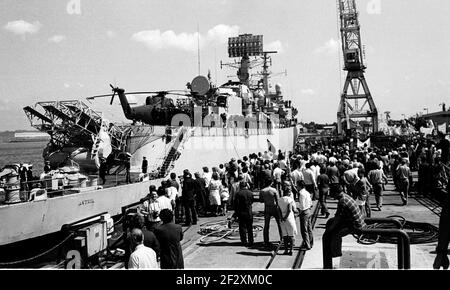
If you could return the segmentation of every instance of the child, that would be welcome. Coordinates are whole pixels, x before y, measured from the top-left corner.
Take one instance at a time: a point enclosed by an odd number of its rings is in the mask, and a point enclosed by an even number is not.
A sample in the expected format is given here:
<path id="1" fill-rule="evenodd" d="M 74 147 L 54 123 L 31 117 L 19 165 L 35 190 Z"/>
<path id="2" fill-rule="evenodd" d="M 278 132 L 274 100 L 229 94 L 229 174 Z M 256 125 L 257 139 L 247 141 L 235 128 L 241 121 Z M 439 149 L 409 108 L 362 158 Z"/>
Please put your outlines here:
<path id="1" fill-rule="evenodd" d="M 223 186 L 220 193 L 221 201 L 221 215 L 224 216 L 228 213 L 227 212 L 229 197 L 230 196 L 229 193 L 228 188 L 225 186 Z"/>

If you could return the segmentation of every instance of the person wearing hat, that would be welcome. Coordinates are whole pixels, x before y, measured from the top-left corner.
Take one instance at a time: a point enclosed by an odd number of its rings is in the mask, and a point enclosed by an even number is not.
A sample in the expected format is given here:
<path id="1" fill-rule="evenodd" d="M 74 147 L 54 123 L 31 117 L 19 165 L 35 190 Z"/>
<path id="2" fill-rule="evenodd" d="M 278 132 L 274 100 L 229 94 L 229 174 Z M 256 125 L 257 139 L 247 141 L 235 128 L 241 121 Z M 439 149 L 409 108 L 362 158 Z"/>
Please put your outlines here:
<path id="1" fill-rule="evenodd" d="M 30 164 L 27 169 L 27 180 L 29 187 L 33 184 L 30 184 L 31 180 L 32 182 L 33 180 L 34 179 L 32 170 L 33 166 L 34 165 Z"/>
<path id="2" fill-rule="evenodd" d="M 234 199 L 234 213 L 232 218 L 237 218 L 239 223 L 239 229 L 240 239 L 243 245 L 249 247 L 253 246 L 254 241 L 253 230 L 253 214 L 252 209 L 253 197 L 253 193 L 249 189 L 247 181 L 239 181 L 239 191 L 235 194 Z"/>

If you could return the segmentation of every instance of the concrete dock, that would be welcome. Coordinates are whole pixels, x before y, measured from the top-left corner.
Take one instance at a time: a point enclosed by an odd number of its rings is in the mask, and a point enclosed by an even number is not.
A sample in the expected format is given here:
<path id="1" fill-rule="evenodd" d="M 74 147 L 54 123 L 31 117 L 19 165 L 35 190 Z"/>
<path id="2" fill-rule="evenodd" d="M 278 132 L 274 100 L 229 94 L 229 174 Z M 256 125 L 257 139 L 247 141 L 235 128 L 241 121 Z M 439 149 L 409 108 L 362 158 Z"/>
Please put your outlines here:
<path id="1" fill-rule="evenodd" d="M 264 224 L 263 215 L 263 203 L 255 202 L 253 206 L 254 216 L 254 225 L 259 226 L 260 230 L 256 232 L 255 245 L 250 248 L 241 245 L 237 231 L 229 237 L 206 243 L 201 242 L 202 235 L 198 233 L 203 224 L 214 222 L 224 224 L 226 220 L 225 216 L 201 218 L 198 224 L 185 229 L 185 236 L 182 242 L 186 269 L 309 269 L 322 269 L 322 237 L 327 219 L 319 214 L 317 201 L 312 209 L 317 213 L 313 230 L 314 236 L 314 247 L 308 251 L 299 251 L 302 241 L 300 234 L 299 219 L 296 218 L 298 234 L 295 238 L 294 251 L 293 256 L 283 255 L 284 250 L 282 246 L 275 256 L 275 252 L 279 239 L 276 223 L 273 218 L 270 227 L 270 239 L 274 246 L 272 250 L 263 247 L 263 237 L 262 228 Z M 343 257 L 333 259 L 333 269 L 397 269 L 397 245 L 388 243 L 377 243 L 370 245 L 361 244 L 351 234 L 343 239 Z M 382 211 L 377 211 L 373 194 L 370 198 L 373 218 L 383 218 L 391 216 L 400 216 L 411 222 L 424 222 L 438 227 L 440 208 L 439 204 L 429 198 L 412 194 L 409 199 L 408 205 L 403 206 L 399 193 L 395 191 L 391 179 L 385 190 Z M 411 244 L 411 269 L 432 269 L 432 265 L 435 255 L 436 242 L 425 244 Z M 327 203 L 330 211 L 330 217 L 334 216 L 337 204 L 335 200 L 328 199 Z"/>

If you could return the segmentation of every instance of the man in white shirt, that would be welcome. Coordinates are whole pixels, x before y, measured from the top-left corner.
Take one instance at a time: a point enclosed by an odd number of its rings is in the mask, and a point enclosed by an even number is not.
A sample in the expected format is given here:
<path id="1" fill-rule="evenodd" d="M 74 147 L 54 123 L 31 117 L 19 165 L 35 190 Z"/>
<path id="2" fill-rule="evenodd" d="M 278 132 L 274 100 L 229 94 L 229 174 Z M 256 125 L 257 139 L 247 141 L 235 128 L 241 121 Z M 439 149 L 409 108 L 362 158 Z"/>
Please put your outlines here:
<path id="1" fill-rule="evenodd" d="M 136 228 L 132 230 L 130 238 L 131 240 L 131 244 L 134 249 L 133 253 L 130 256 L 128 264 L 128 269 L 159 269 L 159 267 L 156 254 L 154 250 L 148 247 L 144 246 L 143 242 L 144 238 L 142 231 Z"/>
<path id="2" fill-rule="evenodd" d="M 205 187 L 208 188 L 211 180 L 212 178 L 212 173 L 210 172 L 208 167 L 203 167 L 203 173 L 202 177 L 204 178 L 206 184 Z"/>
<path id="3" fill-rule="evenodd" d="M 274 186 L 280 195 L 279 197 L 281 197 L 282 196 L 281 191 L 281 186 L 282 176 L 285 172 L 285 171 L 281 169 L 277 163 L 275 163 L 274 166 L 273 172 L 273 176 Z"/>
<path id="4" fill-rule="evenodd" d="M 167 180 L 165 184 L 165 192 L 167 196 L 170 200 L 172 205 L 172 211 L 175 211 L 176 199 L 178 195 L 178 192 L 175 186 L 173 186 L 170 180 Z"/>
<path id="5" fill-rule="evenodd" d="M 313 165 L 311 167 L 312 171 L 313 169 L 315 179 L 317 183 L 317 179 L 320 174 L 320 167 L 317 161 L 312 161 Z"/>
<path id="6" fill-rule="evenodd" d="M 262 157 L 264 161 L 269 160 L 271 161 L 273 158 L 273 153 L 270 152 L 270 153 L 267 151 L 265 151 L 263 155 L 262 156 Z"/>
<path id="7" fill-rule="evenodd" d="M 278 164 L 280 168 L 280 169 L 285 170 L 287 169 L 287 164 L 284 158 L 280 160 L 278 160 Z"/>
<path id="8" fill-rule="evenodd" d="M 295 190 L 293 190 L 294 195 L 294 199 L 297 200 L 298 198 L 297 194 L 295 193 L 299 192 L 298 183 L 300 181 L 304 181 L 304 177 L 303 174 L 297 164 L 295 167 L 295 168 L 291 174 L 291 178 L 293 183 L 293 185 L 295 188 Z"/>
<path id="9" fill-rule="evenodd" d="M 158 204 L 159 202 L 160 210 L 166 209 L 173 210 L 172 208 L 172 204 L 171 199 L 168 198 L 165 191 L 162 192 L 164 193 L 159 193 L 157 194 L 161 194 L 157 199 Z"/>
<path id="10" fill-rule="evenodd" d="M 317 185 L 314 171 L 312 169 L 312 163 L 308 163 L 306 164 L 306 168 L 303 172 L 304 180 L 305 184 L 305 188 L 314 198 L 315 196 L 315 192 L 317 189 Z"/>
<path id="11" fill-rule="evenodd" d="M 300 222 L 300 229 L 303 241 L 303 245 L 302 250 L 310 250 L 313 245 L 313 235 L 311 221 L 311 213 L 312 203 L 311 194 L 305 189 L 305 185 L 304 181 L 300 181 L 298 185 L 299 189 L 300 189 L 299 194 L 299 206 L 298 206 Z"/>

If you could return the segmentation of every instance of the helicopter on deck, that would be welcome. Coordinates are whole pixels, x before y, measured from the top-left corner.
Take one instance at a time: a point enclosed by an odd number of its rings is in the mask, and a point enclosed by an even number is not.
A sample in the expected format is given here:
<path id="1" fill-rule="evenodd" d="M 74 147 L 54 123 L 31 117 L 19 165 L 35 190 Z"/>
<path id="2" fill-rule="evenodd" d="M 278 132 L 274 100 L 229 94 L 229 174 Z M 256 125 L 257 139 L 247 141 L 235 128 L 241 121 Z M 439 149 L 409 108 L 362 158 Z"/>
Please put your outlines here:
<path id="1" fill-rule="evenodd" d="M 139 92 L 131 92 L 125 93 L 124 89 L 110 85 L 112 89 L 112 94 L 99 95 L 86 98 L 91 101 L 98 98 L 111 97 L 110 105 L 112 105 L 116 94 L 119 98 L 122 109 L 126 118 L 135 122 L 137 121 L 152 125 L 169 125 L 173 116 L 177 114 L 186 114 L 191 117 L 194 105 L 200 105 L 206 101 L 213 93 L 214 89 L 207 78 L 203 76 L 197 76 L 192 82 L 187 84 L 188 90 L 151 91 Z M 146 95 L 145 102 L 141 105 L 133 106 L 132 107 L 126 95 Z"/>
<path id="2" fill-rule="evenodd" d="M 126 118 L 135 122 L 140 122 L 151 125 L 171 125 L 172 118 L 178 114 L 186 114 L 193 122 L 194 107 L 200 108 L 203 117 L 215 110 L 222 112 L 228 109 L 230 98 L 239 99 L 238 103 L 248 100 L 252 98 L 252 93 L 247 86 L 238 82 L 228 82 L 216 88 L 211 82 L 209 78 L 200 75 L 194 78 L 191 82 L 186 84 L 187 90 L 152 91 L 144 92 L 133 92 L 125 93 L 124 89 L 109 85 L 112 89 L 112 94 L 99 95 L 86 98 L 90 100 L 107 97 L 111 98 L 110 105 L 112 105 L 116 94 L 119 98 L 122 109 Z M 145 102 L 141 105 L 133 106 L 132 107 L 126 95 L 146 95 Z M 235 113 L 242 114 L 241 107 Z"/>

